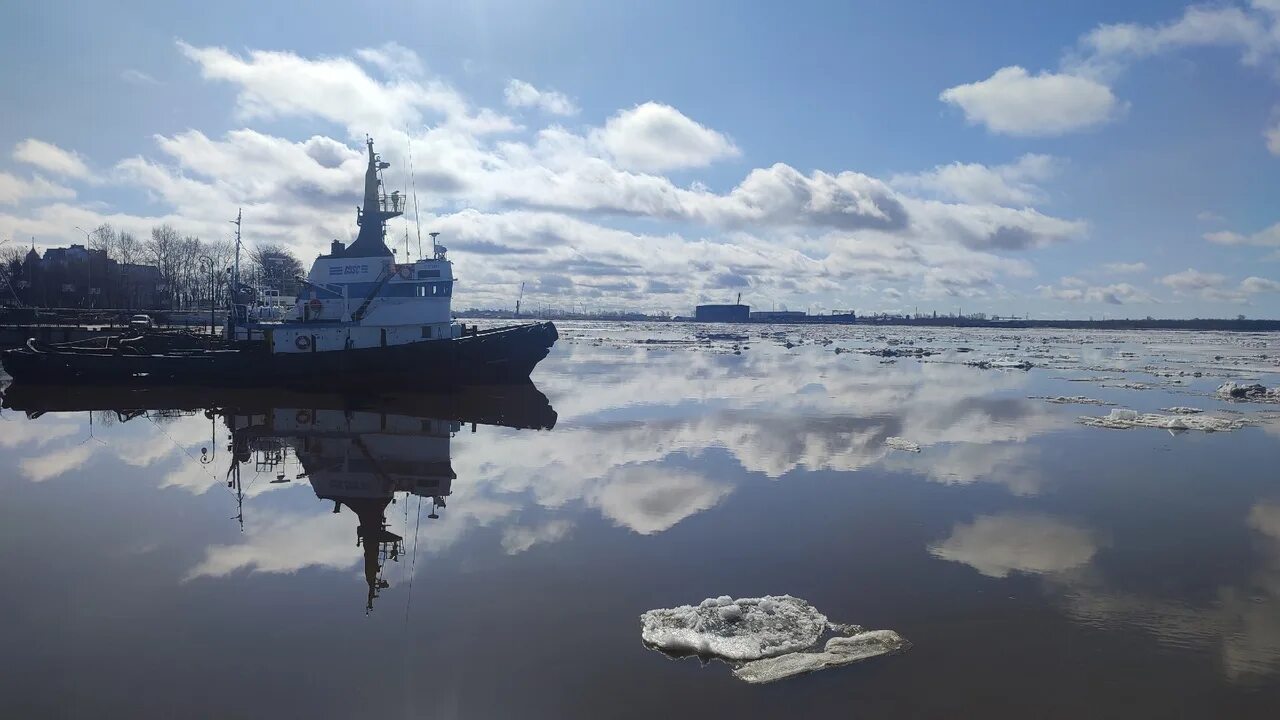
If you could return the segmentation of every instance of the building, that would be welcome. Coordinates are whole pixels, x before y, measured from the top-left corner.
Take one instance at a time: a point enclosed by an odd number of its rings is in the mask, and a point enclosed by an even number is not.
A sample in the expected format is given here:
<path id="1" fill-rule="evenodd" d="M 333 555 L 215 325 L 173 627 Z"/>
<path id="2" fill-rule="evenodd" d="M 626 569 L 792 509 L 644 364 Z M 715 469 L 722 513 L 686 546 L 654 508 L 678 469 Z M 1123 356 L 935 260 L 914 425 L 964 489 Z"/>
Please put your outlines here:
<path id="1" fill-rule="evenodd" d="M 695 320 L 701 322 L 747 322 L 751 314 L 748 306 L 741 304 L 725 304 L 723 305 L 700 305 L 695 307 Z"/>
<path id="2" fill-rule="evenodd" d="M 68 247 L 47 249 L 42 256 L 33 246 L 24 259 L 8 269 L 13 292 L 24 305 L 36 307 L 158 309 L 164 300 L 159 269 L 150 265 L 120 264 L 102 251 L 74 244 Z"/>

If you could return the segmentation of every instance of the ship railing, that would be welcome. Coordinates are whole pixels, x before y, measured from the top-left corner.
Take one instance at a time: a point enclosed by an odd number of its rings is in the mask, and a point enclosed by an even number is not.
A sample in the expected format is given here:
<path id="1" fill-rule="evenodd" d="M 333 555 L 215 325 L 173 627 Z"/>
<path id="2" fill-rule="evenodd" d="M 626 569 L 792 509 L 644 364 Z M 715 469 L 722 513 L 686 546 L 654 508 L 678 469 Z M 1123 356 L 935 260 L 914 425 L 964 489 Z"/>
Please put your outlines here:
<path id="1" fill-rule="evenodd" d="M 398 214 L 402 214 L 405 208 L 405 204 L 406 196 L 399 193 L 399 191 L 395 191 L 389 195 L 381 195 L 379 198 L 379 210 L 383 213 Z"/>

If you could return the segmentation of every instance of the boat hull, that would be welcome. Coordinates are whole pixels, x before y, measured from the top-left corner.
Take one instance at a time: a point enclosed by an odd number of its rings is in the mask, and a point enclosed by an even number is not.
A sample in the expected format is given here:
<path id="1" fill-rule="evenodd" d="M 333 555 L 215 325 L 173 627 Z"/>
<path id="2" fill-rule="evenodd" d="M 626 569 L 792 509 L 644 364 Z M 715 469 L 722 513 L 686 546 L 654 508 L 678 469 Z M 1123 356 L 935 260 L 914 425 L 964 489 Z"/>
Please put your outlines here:
<path id="1" fill-rule="evenodd" d="M 364 387 L 376 382 L 395 382 L 399 387 L 446 388 L 462 385 L 497 385 L 527 382 L 536 364 L 546 357 L 559 335 L 553 323 L 536 323 L 483 331 L 458 338 L 379 347 L 308 353 L 271 353 L 258 345 L 218 350 L 179 350 L 150 354 L 121 351 L 113 352 L 32 345 L 0 354 L 0 362 L 15 381 L 58 384 L 252 386 L 289 387 L 318 390 Z"/>

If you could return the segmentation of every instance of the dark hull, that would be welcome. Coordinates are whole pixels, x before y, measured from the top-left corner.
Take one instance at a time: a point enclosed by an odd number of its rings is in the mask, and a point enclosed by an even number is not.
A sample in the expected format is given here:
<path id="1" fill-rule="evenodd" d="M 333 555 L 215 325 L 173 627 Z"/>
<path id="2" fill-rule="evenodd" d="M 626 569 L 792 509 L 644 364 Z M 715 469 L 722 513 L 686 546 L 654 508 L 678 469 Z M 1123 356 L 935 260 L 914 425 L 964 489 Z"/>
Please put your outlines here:
<path id="1" fill-rule="evenodd" d="M 256 345 L 230 349 L 177 349 L 147 355 L 128 350 L 113 351 L 38 345 L 2 352 L 0 361 L 15 381 L 30 383 L 114 385 L 190 385 L 228 387 L 289 387 L 317 391 L 369 386 L 378 382 L 395 382 L 398 388 L 442 389 L 466 385 L 497 385 L 527 382 L 535 366 L 547 355 L 559 335 L 553 323 L 538 323 L 484 331 L 457 339 L 429 341 L 384 347 L 308 353 L 270 353 Z"/>
<path id="2" fill-rule="evenodd" d="M 367 411 L 525 429 L 549 429 L 555 426 L 557 415 L 544 394 L 530 382 L 503 385 L 465 386 L 441 393 L 391 392 L 323 393 L 261 388 L 217 388 L 197 386 L 88 386 L 42 385 L 17 380 L 3 390 L 3 408 L 36 417 L 49 412 L 114 411 L 126 416 L 157 410 L 207 411 L 224 415 L 269 415 L 274 408 L 295 408 L 315 411 L 324 410 Z"/>

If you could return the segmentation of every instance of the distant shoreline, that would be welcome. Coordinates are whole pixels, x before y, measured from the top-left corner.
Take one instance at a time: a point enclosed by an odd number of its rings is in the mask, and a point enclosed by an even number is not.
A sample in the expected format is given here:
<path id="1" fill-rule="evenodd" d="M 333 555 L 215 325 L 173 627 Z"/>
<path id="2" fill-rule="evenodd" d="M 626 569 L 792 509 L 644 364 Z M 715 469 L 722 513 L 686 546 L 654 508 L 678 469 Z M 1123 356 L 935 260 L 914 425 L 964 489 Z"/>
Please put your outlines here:
<path id="1" fill-rule="evenodd" d="M 882 326 L 1016 329 L 1169 330 L 1249 332 L 1280 332 L 1280 320 L 1262 319 L 1124 319 L 1094 320 L 984 320 L 968 318 L 930 318 L 822 316 L 808 316 L 774 320 L 750 320 L 742 322 L 723 322 L 701 323 L 732 326 L 767 325 L 837 325 Z M 454 314 L 460 319 L 601 321 L 605 322 L 657 322 L 690 323 L 698 322 L 691 318 L 679 317 L 673 318 L 638 316 L 547 315 L 543 314 L 516 316 L 512 314 L 464 311 Z"/>

